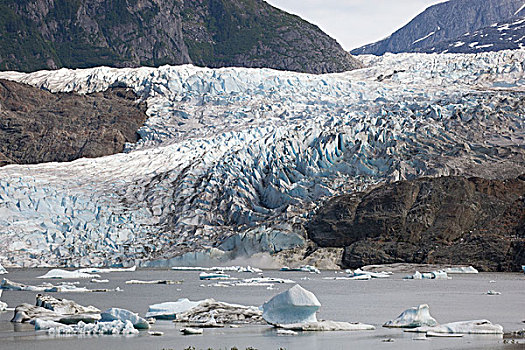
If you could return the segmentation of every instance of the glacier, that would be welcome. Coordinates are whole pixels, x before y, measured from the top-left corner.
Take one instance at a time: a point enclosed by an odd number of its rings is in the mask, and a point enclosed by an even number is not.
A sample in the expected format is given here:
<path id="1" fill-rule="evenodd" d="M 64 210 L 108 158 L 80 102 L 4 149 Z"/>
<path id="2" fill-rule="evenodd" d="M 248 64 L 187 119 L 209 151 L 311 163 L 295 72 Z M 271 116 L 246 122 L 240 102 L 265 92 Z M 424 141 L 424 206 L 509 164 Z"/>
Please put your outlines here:
<path id="1" fill-rule="evenodd" d="M 27 73 L 0 71 L 0 78 L 18 81 L 54 92 L 92 93 L 119 86 L 131 89 L 148 105 L 148 119 L 139 132 L 141 139 L 137 144 L 128 144 L 124 153 L 93 159 L 80 159 L 72 162 L 29 165 L 11 165 L 0 168 L 0 264 L 10 267 L 57 266 L 79 267 L 108 266 L 205 266 L 263 252 L 271 254 L 306 246 L 308 239 L 304 228 L 309 216 L 326 197 L 365 189 L 378 183 L 418 177 L 461 174 L 488 177 L 512 177 L 525 172 L 524 127 L 525 49 L 472 55 L 450 54 L 404 54 L 360 57 L 367 67 L 344 73 L 317 75 L 262 69 L 234 68 L 209 69 L 186 65 L 116 69 L 107 67 Z"/>

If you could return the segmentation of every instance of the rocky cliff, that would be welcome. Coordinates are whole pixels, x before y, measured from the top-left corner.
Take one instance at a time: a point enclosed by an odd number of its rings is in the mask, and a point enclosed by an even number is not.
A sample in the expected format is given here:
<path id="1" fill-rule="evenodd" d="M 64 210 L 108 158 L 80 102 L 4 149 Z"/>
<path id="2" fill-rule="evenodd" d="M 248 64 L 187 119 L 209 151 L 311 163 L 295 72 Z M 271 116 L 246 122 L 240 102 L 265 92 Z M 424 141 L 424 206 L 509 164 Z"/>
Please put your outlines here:
<path id="1" fill-rule="evenodd" d="M 145 113 L 146 108 L 145 104 L 136 102 L 137 97 L 133 92 L 122 88 L 113 88 L 102 92 L 86 95 L 71 93 L 53 93 L 23 84 L 0 79 L 0 166 L 8 164 L 29 164 L 56 161 L 69 161 L 83 157 L 98 157 L 117 153 L 122 151 L 126 142 L 136 142 L 138 138 L 137 130 L 142 126 L 147 117 Z"/>
<path id="2" fill-rule="evenodd" d="M 330 200 L 318 210 L 308 226 L 309 237 L 322 247 L 345 247 L 342 263 L 345 267 L 358 267 L 369 264 L 398 263 L 463 264 L 473 265 L 485 271 L 519 271 L 525 262 L 525 175 L 505 181 L 460 177 L 421 178 L 411 181 L 402 181 L 377 187 L 369 192 L 338 196 Z"/>
<path id="3" fill-rule="evenodd" d="M 465 34 L 507 19 L 516 16 L 524 4 L 522 0 L 452 0 L 429 7 L 406 25 L 383 40 L 352 50 L 351 54 L 367 54 L 382 55 L 387 52 L 396 53 L 425 51 L 444 41 L 453 40 Z"/>
<path id="4" fill-rule="evenodd" d="M 134 67 L 142 65 L 153 65 L 193 63 L 197 65 L 215 67 L 231 66 L 262 67 L 315 73 L 338 72 L 360 67 L 360 63 L 342 49 L 338 43 L 315 26 L 297 17 L 276 9 L 262 0 L 79 0 L 72 1 L 57 0 L 5 0 L 0 3 L 0 69 L 30 71 L 63 67 L 82 68 L 104 65 L 120 67 Z"/>

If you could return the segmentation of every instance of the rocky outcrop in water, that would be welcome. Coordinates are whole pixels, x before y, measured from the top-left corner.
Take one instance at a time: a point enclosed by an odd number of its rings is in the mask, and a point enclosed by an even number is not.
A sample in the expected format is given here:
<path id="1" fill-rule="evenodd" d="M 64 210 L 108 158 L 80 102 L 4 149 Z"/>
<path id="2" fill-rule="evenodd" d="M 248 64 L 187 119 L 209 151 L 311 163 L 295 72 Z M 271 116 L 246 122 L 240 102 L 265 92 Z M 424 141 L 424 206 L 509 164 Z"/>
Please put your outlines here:
<path id="1" fill-rule="evenodd" d="M 69 161 L 84 157 L 98 157 L 117 153 L 122 151 L 126 142 L 136 142 L 138 138 L 137 130 L 142 126 L 147 117 L 145 113 L 146 108 L 145 104 L 136 102 L 137 96 L 131 91 L 121 88 L 113 88 L 104 92 L 85 95 L 70 93 L 51 93 L 45 90 L 6 80 L 0 80 L 0 166 L 8 164 L 28 164 L 58 161 Z"/>
<path id="2" fill-rule="evenodd" d="M 185 64 L 190 63 L 202 66 L 217 67 L 230 66 L 263 67 L 314 73 L 339 72 L 360 67 L 360 63 L 341 48 L 339 44 L 316 26 L 271 6 L 262 0 L 121 0 L 115 1 L 83 0 L 79 1 L 39 0 L 22 1 L 8 0 L 0 3 L 0 10 L 4 15 L 0 17 L 0 69 L 30 71 L 63 67 L 82 68 L 104 65 L 120 67 L 135 67 L 143 65 Z"/>
<path id="3" fill-rule="evenodd" d="M 369 192 L 338 196 L 330 200 L 318 210 L 308 226 L 309 237 L 322 247 L 346 247 L 341 264 L 346 267 L 358 267 L 362 265 L 404 262 L 411 263 L 470 264 L 486 271 L 518 271 L 525 262 L 525 174 L 517 178 L 503 181 L 478 178 L 454 177 L 424 178 L 411 181 L 402 181 L 377 187 Z"/>

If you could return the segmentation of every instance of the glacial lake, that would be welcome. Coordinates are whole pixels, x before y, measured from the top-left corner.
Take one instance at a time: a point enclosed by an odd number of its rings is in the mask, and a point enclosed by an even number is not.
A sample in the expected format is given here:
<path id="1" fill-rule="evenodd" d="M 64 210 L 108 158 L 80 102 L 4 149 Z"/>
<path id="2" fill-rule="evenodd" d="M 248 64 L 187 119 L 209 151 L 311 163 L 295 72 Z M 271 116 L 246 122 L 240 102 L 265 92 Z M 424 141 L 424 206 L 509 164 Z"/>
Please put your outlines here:
<path id="1" fill-rule="evenodd" d="M 164 336 L 150 336 L 146 330 L 135 336 L 50 336 L 43 331 L 35 332 L 32 325 L 11 323 L 12 311 L 0 312 L 0 349 L 50 349 L 54 350 L 109 349 L 184 349 L 193 345 L 196 349 L 224 349 L 253 347 L 259 349 L 416 349 L 525 349 L 525 339 L 518 345 L 504 344 L 502 336 L 465 336 L 461 338 L 430 338 L 426 340 L 414 340 L 418 334 L 380 327 L 385 322 L 395 318 L 407 308 L 425 303 L 429 304 L 431 315 L 441 323 L 466 320 L 485 319 L 503 325 L 505 332 L 525 328 L 525 275 L 521 273 L 507 273 L 453 274 L 451 280 L 402 280 L 406 274 L 398 273 L 387 279 L 375 279 L 367 281 L 333 280 L 324 280 L 323 277 L 345 276 L 333 271 L 324 271 L 320 274 L 264 270 L 264 276 L 292 279 L 317 296 L 322 306 L 317 318 L 330 320 L 367 323 L 377 326 L 376 331 L 342 332 L 304 332 L 294 336 L 277 335 L 276 330 L 269 326 L 242 326 L 238 328 L 205 329 L 203 335 L 182 336 L 179 331 L 182 326 L 169 321 L 157 321 L 150 331 L 163 331 Z M 212 298 L 224 302 L 248 305 L 260 305 L 275 295 L 291 287 L 291 284 L 276 284 L 273 290 L 252 286 L 224 288 L 207 286 L 215 282 L 199 280 L 199 272 L 183 272 L 164 269 L 101 274 L 101 278 L 111 280 L 105 284 L 94 284 L 82 279 L 79 285 L 91 288 L 122 288 L 123 292 L 93 293 L 49 293 L 55 297 L 71 299 L 83 305 L 93 305 L 102 310 L 111 307 L 125 308 L 144 315 L 151 304 L 186 298 L 193 300 Z M 45 273 L 50 269 L 9 269 L 10 273 L 1 277 L 25 284 L 37 285 L 47 281 L 56 284 L 61 280 L 43 280 L 34 278 Z M 36 292 L 4 291 L 1 300 L 13 307 L 24 302 L 34 304 Z M 130 279 L 149 280 L 163 279 L 172 280 L 183 280 L 183 284 L 165 285 L 126 285 L 125 281 Z M 232 277 L 251 278 L 258 275 L 247 273 L 232 273 Z M 488 290 L 497 290 L 502 295 L 486 295 Z"/>

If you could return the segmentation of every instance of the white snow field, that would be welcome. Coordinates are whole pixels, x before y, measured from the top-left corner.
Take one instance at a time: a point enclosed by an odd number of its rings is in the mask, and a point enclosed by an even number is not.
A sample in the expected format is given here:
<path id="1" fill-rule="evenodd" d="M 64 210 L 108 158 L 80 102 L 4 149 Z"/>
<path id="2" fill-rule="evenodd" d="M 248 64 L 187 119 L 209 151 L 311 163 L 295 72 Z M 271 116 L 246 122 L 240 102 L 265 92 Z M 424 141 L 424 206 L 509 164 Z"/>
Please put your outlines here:
<path id="1" fill-rule="evenodd" d="M 129 266 L 133 265 L 164 266 L 201 264 L 209 259 L 226 260 L 262 252 L 273 253 L 305 244 L 305 224 L 309 215 L 324 198 L 351 191 L 364 189 L 372 184 L 426 175 L 433 176 L 459 174 L 493 177 L 513 177 L 525 172 L 524 123 L 525 49 L 473 55 L 442 55 L 404 54 L 362 58 L 369 68 L 339 74 L 313 75 L 263 69 L 228 68 L 212 69 L 189 66 L 165 66 L 158 68 L 117 69 L 104 67 L 80 70 L 39 71 L 34 73 L 0 72 L 0 78 L 11 79 L 53 91 L 89 93 L 115 86 L 127 86 L 147 102 L 149 119 L 140 131 L 142 141 L 127 146 L 125 153 L 94 159 L 80 159 L 72 162 L 31 165 L 12 165 L 0 168 L 0 263 L 6 266 Z"/>

